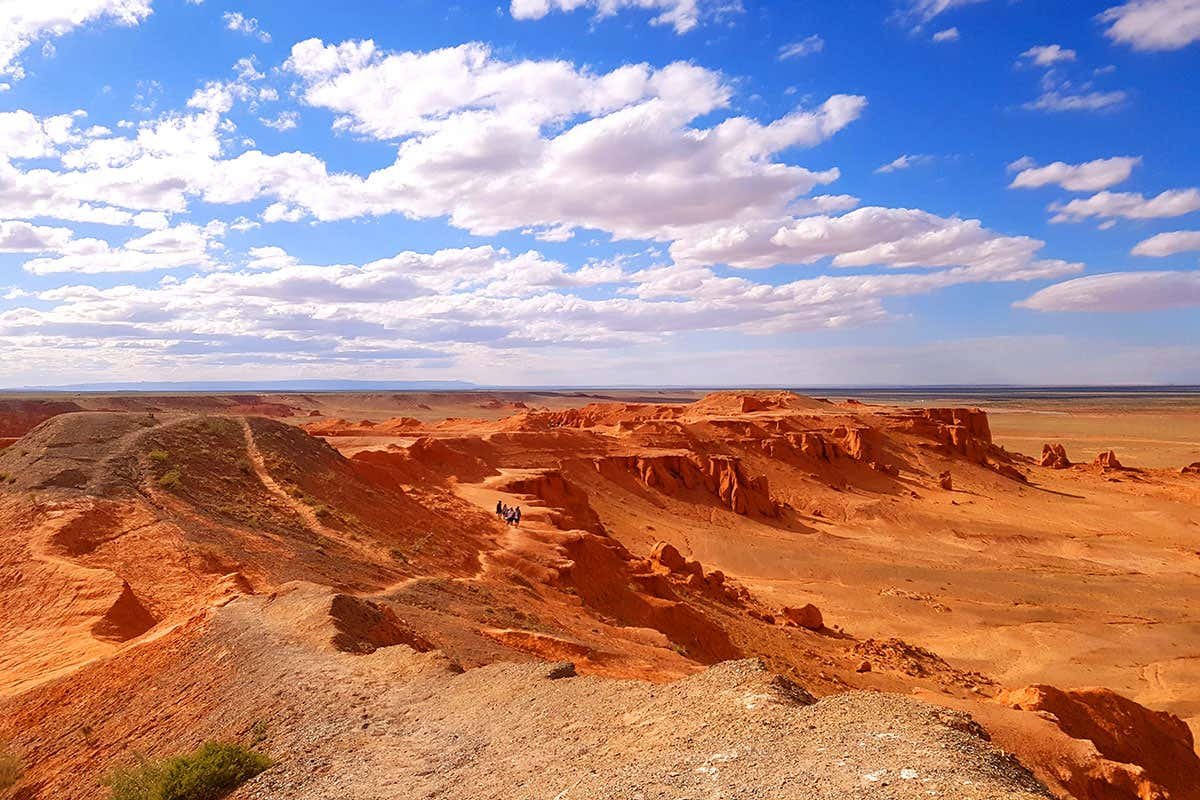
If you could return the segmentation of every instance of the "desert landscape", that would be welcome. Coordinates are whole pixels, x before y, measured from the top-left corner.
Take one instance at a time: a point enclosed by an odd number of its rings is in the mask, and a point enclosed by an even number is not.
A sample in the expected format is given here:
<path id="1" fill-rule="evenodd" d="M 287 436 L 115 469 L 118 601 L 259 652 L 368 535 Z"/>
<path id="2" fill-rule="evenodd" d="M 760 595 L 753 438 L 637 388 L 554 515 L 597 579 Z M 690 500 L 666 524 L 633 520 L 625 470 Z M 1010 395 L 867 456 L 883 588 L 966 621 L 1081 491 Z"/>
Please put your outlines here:
<path id="1" fill-rule="evenodd" d="M 14 798 L 109 798 L 114 769 L 224 740 L 252 744 L 271 764 L 233 793 L 233 798 L 536 797 L 1070 798 L 1100 800 L 1200 798 L 1200 620 L 1200 434 L 1195 395 L 975 399 L 985 408 L 953 404 L 957 397 L 810 396 L 782 390 L 595 390 L 556 392 L 4 395 L 0 403 L 0 740 L 23 769 Z M 498 506 L 522 509 L 519 526 L 500 519 Z"/>

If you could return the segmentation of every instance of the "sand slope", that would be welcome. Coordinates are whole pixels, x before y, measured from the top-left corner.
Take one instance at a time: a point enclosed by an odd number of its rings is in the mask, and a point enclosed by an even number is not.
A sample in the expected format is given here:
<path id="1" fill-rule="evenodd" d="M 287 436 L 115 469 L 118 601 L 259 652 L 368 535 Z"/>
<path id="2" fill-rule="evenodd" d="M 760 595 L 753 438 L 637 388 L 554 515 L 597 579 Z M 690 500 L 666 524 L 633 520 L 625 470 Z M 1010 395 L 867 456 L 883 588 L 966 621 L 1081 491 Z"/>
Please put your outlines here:
<path id="1" fill-rule="evenodd" d="M 237 736 L 264 721 L 278 764 L 245 797 L 395 796 L 388 786 L 417 785 L 453 796 L 464 777 L 484 796 L 551 796 L 574 785 L 580 796 L 619 796 L 625 786 L 659 797 L 716 790 L 754 796 L 783 780 L 799 781 L 817 796 L 917 796 L 974 781 L 981 798 L 1039 791 L 963 723 L 947 729 L 931 704 L 972 712 L 1053 791 L 1086 798 L 1191 797 L 1200 775 L 1189 730 L 1168 712 L 1197 721 L 1196 526 L 1200 479 L 1174 470 L 1041 466 L 994 443 L 987 415 L 971 409 L 903 409 L 824 401 L 777 393 L 719 393 L 692 403 L 623 402 L 540 409 L 512 398 L 478 403 L 500 418 L 402 418 L 365 425 L 309 416 L 298 402 L 290 425 L 264 418 L 161 411 L 70 413 L 52 417 L 0 455 L 0 602 L 0 732 L 29 763 L 24 797 L 102 797 L 95 780 L 134 749 L 166 753 L 213 735 Z M 699 701 L 770 677 L 756 668 L 713 666 L 752 657 L 824 701 L 812 707 L 795 691 L 765 719 Z M 1051 687 L 1016 691 L 1031 683 L 1116 689 L 1072 714 Z M 543 667 L 491 668 L 500 662 L 564 662 L 586 677 L 546 682 Z M 479 748 L 434 759 L 414 741 L 479 741 Z M 523 507 L 523 525 L 508 527 L 492 513 L 498 501 Z M 637 711 L 658 701 L 664 710 L 621 740 Z M 1133 730 L 1155 731 L 1159 746 L 1121 747 Z M 502 716 L 472 716 L 470 697 L 484 697 Z M 861 694 L 872 691 L 920 695 L 925 705 Z M 496 744 L 503 729 L 524 745 L 509 752 Z M 812 602 L 823 614 L 794 611 Z"/>

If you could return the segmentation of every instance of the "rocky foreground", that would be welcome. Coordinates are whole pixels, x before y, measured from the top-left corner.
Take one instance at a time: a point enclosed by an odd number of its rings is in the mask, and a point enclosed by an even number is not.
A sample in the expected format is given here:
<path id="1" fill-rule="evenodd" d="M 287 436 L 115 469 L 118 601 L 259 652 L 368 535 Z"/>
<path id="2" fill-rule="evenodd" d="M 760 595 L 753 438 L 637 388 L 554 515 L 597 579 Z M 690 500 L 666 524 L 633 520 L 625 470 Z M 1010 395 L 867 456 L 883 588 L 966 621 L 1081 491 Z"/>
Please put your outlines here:
<path id="1" fill-rule="evenodd" d="M 184 409 L 54 413 L 0 453 L 0 737 L 27 767 L 17 798 L 101 798 L 106 771 L 135 755 L 176 753 L 211 738 L 255 738 L 276 763 L 234 795 L 243 798 L 554 797 L 1073 797 L 1090 800 L 1200 797 L 1200 764 L 1187 723 L 1108 690 L 1005 683 L 978 660 L 946 658 L 907 640 L 909 630 L 865 637 L 829 613 L 842 599 L 764 580 L 772 554 L 797 551 L 841 564 L 838 577 L 860 604 L 900 603 L 953 628 L 962 612 L 919 587 L 855 583 L 872 568 L 864 548 L 897 530 L 911 541 L 891 570 L 924 564 L 920 540 L 938 540 L 929 514 L 978 514 L 1002 503 L 1028 516 L 1074 492 L 1159 494 L 1185 509 L 1200 499 L 1189 472 L 1130 470 L 1113 455 L 1081 468 L 1050 446 L 1039 463 L 994 445 L 984 413 L 968 409 L 905 410 L 830 403 L 783 393 L 723 393 L 689 404 L 601 404 L 562 410 L 519 408 L 500 420 L 352 422 L 326 418 L 294 426 L 260 416 L 253 397 L 203 415 Z M 1078 544 L 1076 557 L 1093 572 L 1115 552 Z M 493 512 L 498 501 L 524 508 L 521 527 L 506 526 Z M 1074 592 L 1060 578 L 1025 578 L 1045 592 Z M 1189 587 L 1186 569 L 1155 578 Z"/>

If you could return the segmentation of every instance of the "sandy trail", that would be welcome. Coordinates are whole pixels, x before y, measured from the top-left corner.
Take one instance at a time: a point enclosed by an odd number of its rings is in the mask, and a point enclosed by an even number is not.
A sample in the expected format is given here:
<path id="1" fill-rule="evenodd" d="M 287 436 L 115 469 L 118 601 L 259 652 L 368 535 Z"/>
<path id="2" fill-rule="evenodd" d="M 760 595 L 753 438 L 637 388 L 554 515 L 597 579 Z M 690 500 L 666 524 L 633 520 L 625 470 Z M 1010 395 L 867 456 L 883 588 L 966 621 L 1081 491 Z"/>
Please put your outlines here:
<path id="1" fill-rule="evenodd" d="M 245 439 L 247 456 L 259 481 L 281 503 L 298 516 L 313 533 L 333 539 L 343 538 L 341 533 L 325 525 L 310 506 L 296 499 L 283 488 L 271 475 L 255 439 L 253 431 L 247 418 L 241 416 L 239 420 Z"/>

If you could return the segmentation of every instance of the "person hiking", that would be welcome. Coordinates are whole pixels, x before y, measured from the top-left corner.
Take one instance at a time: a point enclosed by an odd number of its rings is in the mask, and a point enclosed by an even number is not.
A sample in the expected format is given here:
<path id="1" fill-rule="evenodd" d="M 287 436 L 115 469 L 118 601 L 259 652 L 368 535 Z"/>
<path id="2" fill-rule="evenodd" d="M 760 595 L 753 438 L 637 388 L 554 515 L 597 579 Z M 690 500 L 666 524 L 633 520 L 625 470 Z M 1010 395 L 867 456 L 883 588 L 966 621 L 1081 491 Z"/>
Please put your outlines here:
<path id="1" fill-rule="evenodd" d="M 513 511 L 513 523 L 515 526 L 519 526 L 521 518 L 521 511 L 519 506 Z"/>
<path id="2" fill-rule="evenodd" d="M 497 516 L 502 516 L 504 512 L 504 505 L 502 501 L 498 499 L 495 512 Z"/>

